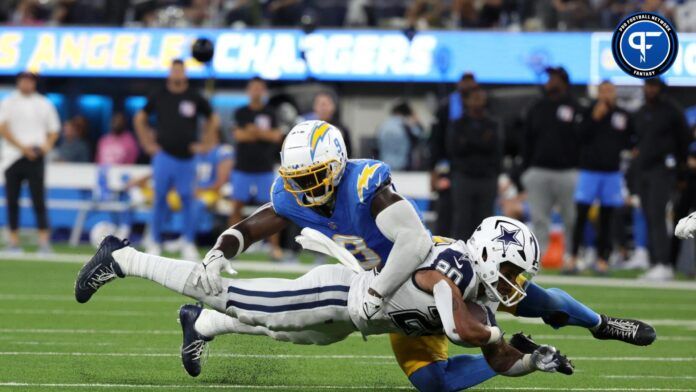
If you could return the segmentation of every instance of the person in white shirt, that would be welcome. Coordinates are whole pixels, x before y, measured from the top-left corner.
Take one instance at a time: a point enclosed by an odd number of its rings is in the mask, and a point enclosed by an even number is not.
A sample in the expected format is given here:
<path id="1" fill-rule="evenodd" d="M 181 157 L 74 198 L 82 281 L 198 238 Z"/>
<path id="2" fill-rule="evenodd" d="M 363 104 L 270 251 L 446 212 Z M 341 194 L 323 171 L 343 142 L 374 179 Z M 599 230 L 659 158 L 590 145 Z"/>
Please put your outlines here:
<path id="1" fill-rule="evenodd" d="M 18 233 L 19 219 L 19 196 L 23 181 L 28 182 L 39 231 L 39 252 L 51 252 L 45 198 L 44 173 L 44 157 L 53 147 L 59 135 L 60 122 L 56 109 L 48 99 L 36 91 L 36 87 L 38 75 L 31 72 L 22 72 L 18 75 L 16 85 L 17 89 L 0 103 L 0 134 L 3 139 L 0 149 L 0 164 L 5 174 L 5 179 L 8 219 L 10 231 L 8 251 L 21 252 Z"/>

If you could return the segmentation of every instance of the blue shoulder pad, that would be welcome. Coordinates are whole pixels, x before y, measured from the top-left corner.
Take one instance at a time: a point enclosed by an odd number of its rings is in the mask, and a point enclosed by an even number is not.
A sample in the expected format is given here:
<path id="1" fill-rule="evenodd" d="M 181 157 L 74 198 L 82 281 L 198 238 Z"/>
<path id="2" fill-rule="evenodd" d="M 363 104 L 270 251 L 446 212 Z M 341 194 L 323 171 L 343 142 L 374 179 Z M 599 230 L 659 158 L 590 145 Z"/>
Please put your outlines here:
<path id="1" fill-rule="evenodd" d="M 384 162 L 373 160 L 365 160 L 363 166 L 359 170 L 355 184 L 359 203 L 366 203 L 370 201 L 376 192 L 385 182 L 389 181 L 391 175 L 389 166 Z"/>

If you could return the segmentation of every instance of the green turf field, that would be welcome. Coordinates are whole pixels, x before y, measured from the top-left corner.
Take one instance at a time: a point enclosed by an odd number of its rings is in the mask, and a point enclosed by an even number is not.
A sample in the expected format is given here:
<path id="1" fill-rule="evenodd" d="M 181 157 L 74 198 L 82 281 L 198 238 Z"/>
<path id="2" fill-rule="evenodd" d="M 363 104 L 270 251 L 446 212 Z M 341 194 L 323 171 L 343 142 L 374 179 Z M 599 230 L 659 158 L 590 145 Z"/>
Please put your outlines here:
<path id="1" fill-rule="evenodd" d="M 289 390 L 298 391 L 332 389 L 369 390 L 409 389 L 409 383 L 393 359 L 385 336 L 370 337 L 365 343 L 357 334 L 338 344 L 324 347 L 302 346 L 272 341 L 268 338 L 230 335 L 218 337 L 210 346 L 210 354 L 201 376 L 194 380 L 185 373 L 179 360 L 180 331 L 176 319 L 177 308 L 187 300 L 150 282 L 133 278 L 115 281 L 104 288 L 87 304 L 81 305 L 74 301 L 72 289 L 79 264 L 64 263 L 0 261 L 0 390 L 44 391 L 161 390 L 205 391 L 229 388 L 239 390 Z M 537 341 L 554 344 L 572 358 L 576 366 L 576 375 L 536 374 L 521 378 L 496 378 L 478 387 L 483 390 L 520 390 L 577 391 L 596 390 L 639 391 L 696 390 L 696 291 L 600 287 L 566 286 L 567 291 L 596 309 L 613 315 L 639 317 L 653 322 L 658 332 L 658 341 L 650 347 L 640 348 L 617 342 L 594 341 L 585 330 L 571 327 L 556 331 L 540 323 L 523 323 L 501 316 L 498 320 L 505 331 L 512 332 L 522 330 L 532 334 Z M 239 277 L 258 277 L 259 273 L 242 272 Z M 476 352 L 451 347 L 451 353 Z"/>

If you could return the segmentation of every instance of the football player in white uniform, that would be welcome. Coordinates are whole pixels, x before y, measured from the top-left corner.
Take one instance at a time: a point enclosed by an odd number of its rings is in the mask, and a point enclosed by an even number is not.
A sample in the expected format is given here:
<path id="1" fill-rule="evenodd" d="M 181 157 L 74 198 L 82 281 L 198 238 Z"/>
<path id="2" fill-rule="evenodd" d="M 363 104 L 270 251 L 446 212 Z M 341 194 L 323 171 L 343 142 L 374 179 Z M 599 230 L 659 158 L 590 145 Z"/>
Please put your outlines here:
<path id="1" fill-rule="evenodd" d="M 222 279 L 223 292 L 217 295 L 207 294 L 195 280 L 196 263 L 148 255 L 140 252 L 113 236 L 105 238 L 102 250 L 83 267 L 77 282 L 87 278 L 97 288 L 117 276 L 152 276 L 151 271 L 139 271 L 140 259 L 157 257 L 161 264 L 145 263 L 160 268 L 162 275 L 151 280 L 203 302 L 214 310 L 185 305 L 180 313 L 184 337 L 183 365 L 192 376 L 200 373 L 200 358 L 206 343 L 218 335 L 226 333 L 265 335 L 279 340 L 302 344 L 330 344 L 344 339 L 353 332 L 360 331 L 364 336 L 396 332 L 411 336 L 445 334 L 453 343 L 469 347 L 480 347 L 491 368 L 501 375 L 519 376 L 538 370 L 548 372 L 572 372 L 571 363 L 551 346 L 539 346 L 526 355 L 506 343 L 493 315 L 498 302 L 511 307 L 525 297 L 525 291 L 516 283 L 522 274 L 531 278 L 538 271 L 539 263 L 538 245 L 534 236 L 523 223 L 504 217 L 493 217 L 485 220 L 468 242 L 439 241 L 425 262 L 384 303 L 383 311 L 368 320 L 360 316 L 365 296 L 377 274 L 374 270 L 358 272 L 343 265 L 324 265 L 315 268 L 298 279 Z M 199 318 L 204 311 L 208 317 Z"/>

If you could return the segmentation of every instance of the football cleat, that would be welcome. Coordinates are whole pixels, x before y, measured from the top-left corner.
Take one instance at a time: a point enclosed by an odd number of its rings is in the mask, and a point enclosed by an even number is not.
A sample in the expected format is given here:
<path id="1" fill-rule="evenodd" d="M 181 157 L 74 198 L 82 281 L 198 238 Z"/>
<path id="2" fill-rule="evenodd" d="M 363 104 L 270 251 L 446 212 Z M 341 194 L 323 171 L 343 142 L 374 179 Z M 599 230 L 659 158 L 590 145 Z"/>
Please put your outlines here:
<path id="1" fill-rule="evenodd" d="M 531 354 L 541 346 L 533 341 L 531 337 L 521 332 L 513 334 L 513 335 L 509 342 L 510 345 L 519 351 L 524 354 Z M 574 372 L 574 366 L 570 360 L 559 351 L 557 351 L 554 358 L 559 361 L 559 365 L 556 370 L 560 373 L 568 375 L 572 375 Z"/>
<path id="2" fill-rule="evenodd" d="M 592 334 L 596 339 L 605 340 L 619 340 L 631 344 L 639 346 L 646 346 L 652 344 L 656 338 L 656 332 L 654 328 L 648 324 L 638 320 L 616 318 L 603 315 L 601 315 L 601 324 L 594 330 L 590 330 Z"/>
<path id="3" fill-rule="evenodd" d="M 99 288 L 117 277 L 125 277 L 119 266 L 112 257 L 112 252 L 125 247 L 129 245 L 128 240 L 121 240 L 115 236 L 109 235 L 103 239 L 96 253 L 81 269 L 77 277 L 75 284 L 75 298 L 80 303 L 86 303 Z"/>
<path id="4" fill-rule="evenodd" d="M 201 372 L 201 359 L 204 355 L 207 343 L 213 339 L 197 333 L 194 327 L 196 321 L 200 315 L 203 308 L 196 305 L 188 304 L 182 306 L 179 310 L 179 322 L 181 325 L 183 337 L 183 342 L 181 348 L 181 352 L 182 364 L 189 375 L 196 378 Z"/>

